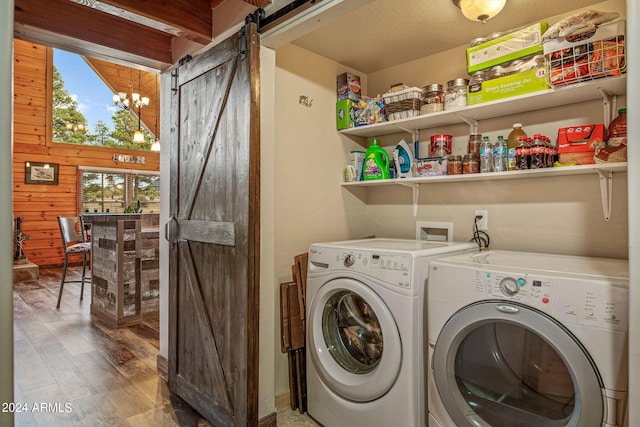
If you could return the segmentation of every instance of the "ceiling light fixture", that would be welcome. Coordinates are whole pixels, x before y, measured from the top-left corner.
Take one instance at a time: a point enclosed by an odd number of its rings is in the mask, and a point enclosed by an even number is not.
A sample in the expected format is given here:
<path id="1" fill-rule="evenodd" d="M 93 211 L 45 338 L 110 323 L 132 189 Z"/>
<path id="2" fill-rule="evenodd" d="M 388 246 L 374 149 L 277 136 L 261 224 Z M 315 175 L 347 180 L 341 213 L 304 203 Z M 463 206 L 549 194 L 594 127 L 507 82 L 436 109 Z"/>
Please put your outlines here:
<path id="1" fill-rule="evenodd" d="M 455 6 L 461 9 L 462 12 L 465 17 L 473 21 L 479 21 L 484 23 L 498 14 L 504 7 L 506 3 L 506 0 L 452 0 Z"/>

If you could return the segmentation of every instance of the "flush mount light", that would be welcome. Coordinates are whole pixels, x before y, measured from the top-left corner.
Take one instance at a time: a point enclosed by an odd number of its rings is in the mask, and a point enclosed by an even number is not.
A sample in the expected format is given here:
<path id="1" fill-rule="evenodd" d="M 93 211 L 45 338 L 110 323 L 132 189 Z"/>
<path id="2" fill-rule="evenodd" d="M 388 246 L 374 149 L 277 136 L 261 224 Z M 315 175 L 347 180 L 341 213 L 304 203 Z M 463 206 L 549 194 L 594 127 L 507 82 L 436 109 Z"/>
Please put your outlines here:
<path id="1" fill-rule="evenodd" d="M 506 3 L 506 0 L 452 0 L 455 6 L 459 7 L 465 17 L 473 21 L 478 21 L 485 22 L 498 14 L 502 10 Z"/>

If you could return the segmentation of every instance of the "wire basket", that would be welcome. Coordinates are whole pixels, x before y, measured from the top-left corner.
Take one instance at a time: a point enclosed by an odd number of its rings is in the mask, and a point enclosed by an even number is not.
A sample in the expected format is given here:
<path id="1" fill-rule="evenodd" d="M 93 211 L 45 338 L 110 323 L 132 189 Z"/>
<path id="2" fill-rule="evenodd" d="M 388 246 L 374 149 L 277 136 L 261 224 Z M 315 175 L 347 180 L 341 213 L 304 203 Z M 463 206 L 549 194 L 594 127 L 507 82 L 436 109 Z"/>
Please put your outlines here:
<path id="1" fill-rule="evenodd" d="M 609 76 L 619 76 L 626 72 L 625 37 L 625 21 L 617 21 L 577 35 L 572 35 L 557 39 L 552 39 L 544 44 L 545 61 L 548 71 L 548 84 L 553 87 L 562 86 Z"/>

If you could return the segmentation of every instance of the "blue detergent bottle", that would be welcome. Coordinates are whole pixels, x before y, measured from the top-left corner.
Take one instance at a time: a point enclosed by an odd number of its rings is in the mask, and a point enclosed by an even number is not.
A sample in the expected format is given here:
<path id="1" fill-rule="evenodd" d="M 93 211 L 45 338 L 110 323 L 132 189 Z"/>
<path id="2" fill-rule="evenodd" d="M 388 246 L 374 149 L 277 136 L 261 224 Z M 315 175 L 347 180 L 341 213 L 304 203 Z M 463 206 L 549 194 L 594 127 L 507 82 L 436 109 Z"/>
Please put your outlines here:
<path id="1" fill-rule="evenodd" d="M 380 145 L 379 140 L 375 138 L 371 140 L 370 145 L 366 152 L 362 170 L 363 180 L 390 179 L 390 162 L 388 154 Z"/>

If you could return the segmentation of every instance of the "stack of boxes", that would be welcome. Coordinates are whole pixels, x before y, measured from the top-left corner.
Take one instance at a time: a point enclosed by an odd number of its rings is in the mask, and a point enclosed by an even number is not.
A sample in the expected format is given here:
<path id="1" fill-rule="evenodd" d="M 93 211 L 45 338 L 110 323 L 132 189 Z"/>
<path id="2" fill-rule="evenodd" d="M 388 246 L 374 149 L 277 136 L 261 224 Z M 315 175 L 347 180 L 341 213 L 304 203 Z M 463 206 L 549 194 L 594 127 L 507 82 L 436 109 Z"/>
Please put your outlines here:
<path id="1" fill-rule="evenodd" d="M 336 108 L 337 130 L 355 127 L 356 120 L 359 115 L 359 102 L 361 98 L 361 89 L 360 76 L 348 72 L 337 76 L 337 99 Z"/>
<path id="2" fill-rule="evenodd" d="M 483 80 L 479 85 L 469 85 L 467 96 L 467 105 L 473 105 L 538 91 L 548 89 L 545 66 L 543 57 L 535 58 L 543 52 L 542 36 L 547 29 L 547 22 L 541 22 L 477 44 L 467 49 L 467 70 L 473 81 L 473 73 L 484 73 Z"/>

